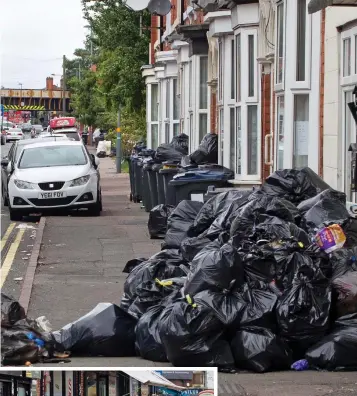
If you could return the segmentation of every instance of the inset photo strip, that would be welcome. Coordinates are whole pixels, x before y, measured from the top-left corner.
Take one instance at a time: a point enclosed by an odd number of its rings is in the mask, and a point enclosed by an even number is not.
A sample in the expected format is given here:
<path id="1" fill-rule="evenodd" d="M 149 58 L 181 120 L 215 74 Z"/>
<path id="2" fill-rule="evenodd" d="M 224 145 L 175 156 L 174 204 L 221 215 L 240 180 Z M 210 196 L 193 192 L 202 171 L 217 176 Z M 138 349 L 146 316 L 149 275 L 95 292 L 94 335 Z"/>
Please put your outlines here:
<path id="1" fill-rule="evenodd" d="M 181 370 L 169 371 L 158 369 L 143 368 L 137 369 L 128 369 L 124 368 L 107 371 L 102 368 L 93 368 L 89 370 L 67 371 L 59 369 L 39 371 L 0 371 L 0 396 L 165 396 L 210 396 L 217 395 L 217 374 L 215 369 L 201 370 Z"/>

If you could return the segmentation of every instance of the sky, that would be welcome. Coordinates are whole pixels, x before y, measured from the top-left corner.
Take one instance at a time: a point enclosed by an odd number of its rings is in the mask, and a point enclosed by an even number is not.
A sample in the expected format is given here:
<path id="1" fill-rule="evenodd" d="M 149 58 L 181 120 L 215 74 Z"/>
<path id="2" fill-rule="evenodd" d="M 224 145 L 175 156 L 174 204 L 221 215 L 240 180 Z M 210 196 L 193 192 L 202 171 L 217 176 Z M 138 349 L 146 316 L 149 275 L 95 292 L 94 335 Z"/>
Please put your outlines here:
<path id="1" fill-rule="evenodd" d="M 76 48 L 83 47 L 83 42 L 88 31 L 85 27 L 87 23 L 83 18 L 81 0 L 0 0 L 0 84 L 6 88 L 20 88 L 19 83 L 23 83 L 23 88 L 32 89 L 40 89 L 46 87 L 46 78 L 54 74 L 60 75 L 54 77 L 54 83 L 59 84 L 62 67 L 62 58 L 64 54 L 69 58 L 74 58 L 73 53 Z"/>

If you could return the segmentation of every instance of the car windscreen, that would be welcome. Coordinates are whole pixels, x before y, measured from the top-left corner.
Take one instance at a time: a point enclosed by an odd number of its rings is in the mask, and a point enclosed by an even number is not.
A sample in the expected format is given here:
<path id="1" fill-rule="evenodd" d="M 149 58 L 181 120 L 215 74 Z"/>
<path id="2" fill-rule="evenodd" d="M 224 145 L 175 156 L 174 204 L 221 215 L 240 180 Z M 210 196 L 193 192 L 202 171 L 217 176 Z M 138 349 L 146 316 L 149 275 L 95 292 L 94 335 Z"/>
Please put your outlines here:
<path id="1" fill-rule="evenodd" d="M 30 148 L 23 149 L 18 167 L 21 169 L 62 166 L 86 165 L 87 161 L 87 158 L 83 149 L 81 146 L 75 146 L 66 145 L 62 146 L 50 146 Z"/>

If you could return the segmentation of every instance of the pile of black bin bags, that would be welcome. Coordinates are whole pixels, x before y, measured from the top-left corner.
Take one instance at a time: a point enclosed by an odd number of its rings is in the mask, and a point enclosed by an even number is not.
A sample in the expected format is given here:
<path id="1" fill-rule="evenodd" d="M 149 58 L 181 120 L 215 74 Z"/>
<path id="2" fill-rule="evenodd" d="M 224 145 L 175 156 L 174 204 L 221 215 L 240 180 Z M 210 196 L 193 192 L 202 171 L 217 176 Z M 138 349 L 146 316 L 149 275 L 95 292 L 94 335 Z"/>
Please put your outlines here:
<path id="1" fill-rule="evenodd" d="M 306 358 L 311 368 L 334 370 L 357 369 L 357 219 L 350 218 L 346 206 L 346 195 L 334 190 L 309 168 L 298 169 L 278 171 L 268 177 L 259 190 L 233 190 L 215 195 L 207 202 L 182 201 L 173 209 L 168 210 L 167 230 L 161 251 L 149 259 L 129 262 L 121 307 L 138 321 L 136 327 L 136 352 L 143 358 L 160 362 L 168 361 L 177 367 L 218 366 L 221 371 L 250 370 L 257 372 L 290 369 L 292 362 Z M 316 231 L 329 224 L 340 224 L 347 237 L 344 247 L 326 255 L 314 242 Z"/>
<path id="2" fill-rule="evenodd" d="M 350 218 L 346 208 L 345 194 L 333 190 L 309 168 L 299 169 L 278 171 L 268 177 L 259 190 L 233 190 L 215 195 L 208 202 L 182 201 L 168 212 L 167 229 L 161 251 L 150 258 L 139 258 L 128 261 L 123 272 L 128 273 L 120 306 L 101 303 L 87 315 L 51 334 L 55 348 L 70 351 L 72 355 L 131 356 L 138 355 L 145 359 L 161 362 L 169 361 L 175 366 L 190 367 L 217 366 L 221 371 L 250 370 L 257 372 L 290 369 L 293 362 L 306 358 L 310 368 L 337 370 L 357 369 L 357 219 Z M 312 240 L 317 230 L 330 223 L 339 224 L 343 229 L 347 238 L 343 247 L 327 255 Z M 2 355 L 11 348 L 3 333 Z"/>

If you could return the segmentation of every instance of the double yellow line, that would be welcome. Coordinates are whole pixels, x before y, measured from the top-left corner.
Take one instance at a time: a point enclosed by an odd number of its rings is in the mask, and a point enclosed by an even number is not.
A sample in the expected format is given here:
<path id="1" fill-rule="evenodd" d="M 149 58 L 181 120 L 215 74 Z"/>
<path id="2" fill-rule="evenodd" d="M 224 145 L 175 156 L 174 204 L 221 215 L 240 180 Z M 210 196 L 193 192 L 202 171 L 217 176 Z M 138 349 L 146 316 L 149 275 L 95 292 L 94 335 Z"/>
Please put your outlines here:
<path id="1" fill-rule="evenodd" d="M 15 240 L 12 242 L 3 262 L 1 269 L 1 277 L 0 288 L 2 288 L 5 282 L 10 270 L 15 258 L 18 249 L 24 234 L 25 229 L 20 229 L 17 234 Z M 4 248 L 12 233 L 17 223 L 11 223 L 8 228 L 1 241 L 1 253 Z"/>

